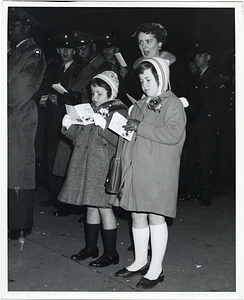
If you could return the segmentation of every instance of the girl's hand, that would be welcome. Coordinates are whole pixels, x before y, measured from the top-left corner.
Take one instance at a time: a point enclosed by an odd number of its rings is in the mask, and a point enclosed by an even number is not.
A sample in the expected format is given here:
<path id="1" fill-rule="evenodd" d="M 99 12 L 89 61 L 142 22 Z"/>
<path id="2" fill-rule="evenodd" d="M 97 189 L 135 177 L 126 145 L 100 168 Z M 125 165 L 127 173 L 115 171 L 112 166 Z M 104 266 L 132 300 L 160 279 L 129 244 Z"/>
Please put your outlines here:
<path id="1" fill-rule="evenodd" d="M 140 122 L 140 121 L 133 119 L 129 119 L 126 124 L 127 125 L 125 125 L 122 127 L 126 130 L 124 131 L 132 131 L 137 132 Z"/>
<path id="2" fill-rule="evenodd" d="M 106 126 L 106 121 L 102 115 L 98 113 L 95 113 L 93 116 L 95 125 L 98 126 L 99 126 L 104 130 Z"/>
<path id="3" fill-rule="evenodd" d="M 73 122 L 67 114 L 65 114 L 62 121 L 62 126 L 66 127 L 68 129 L 73 123 Z"/>

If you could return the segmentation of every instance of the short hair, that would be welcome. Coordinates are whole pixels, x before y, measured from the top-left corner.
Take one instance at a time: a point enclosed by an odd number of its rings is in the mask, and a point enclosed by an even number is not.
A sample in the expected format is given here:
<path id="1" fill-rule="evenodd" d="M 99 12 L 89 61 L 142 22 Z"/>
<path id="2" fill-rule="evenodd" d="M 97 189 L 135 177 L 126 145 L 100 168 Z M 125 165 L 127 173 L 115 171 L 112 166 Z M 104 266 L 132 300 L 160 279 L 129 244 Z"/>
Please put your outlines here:
<path id="1" fill-rule="evenodd" d="M 136 29 L 135 32 L 132 36 L 138 39 L 138 36 L 140 32 L 142 32 L 148 34 L 154 34 L 158 42 L 162 42 L 163 44 L 166 42 L 167 32 L 165 28 L 159 23 L 142 23 L 144 24 L 140 24 Z"/>
<path id="2" fill-rule="evenodd" d="M 107 91 L 107 95 L 109 99 L 110 98 L 112 94 L 112 90 L 108 83 L 107 83 L 103 80 L 99 78 L 93 78 L 93 80 L 91 82 L 91 86 L 95 87 L 96 86 L 102 87 Z"/>
<path id="3" fill-rule="evenodd" d="M 138 76 L 139 78 L 139 75 L 144 73 L 144 71 L 150 69 L 156 81 L 158 86 L 159 86 L 159 78 L 156 70 L 152 63 L 151 63 L 147 61 L 143 62 L 141 62 L 136 69 L 136 73 Z"/>

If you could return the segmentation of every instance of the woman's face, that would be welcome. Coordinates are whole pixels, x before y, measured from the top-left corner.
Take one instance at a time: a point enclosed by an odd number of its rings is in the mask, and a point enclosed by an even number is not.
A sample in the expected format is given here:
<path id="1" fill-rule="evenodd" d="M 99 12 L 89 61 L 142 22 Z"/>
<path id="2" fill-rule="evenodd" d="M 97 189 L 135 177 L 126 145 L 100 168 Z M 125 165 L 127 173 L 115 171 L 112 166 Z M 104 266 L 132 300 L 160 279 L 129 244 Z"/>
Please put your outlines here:
<path id="1" fill-rule="evenodd" d="M 150 97 L 152 97 L 156 95 L 158 91 L 158 85 L 154 76 L 152 73 L 151 69 L 148 69 L 144 71 L 144 73 L 139 75 L 139 77 L 142 89 L 144 93 L 145 94 Z"/>
<path id="2" fill-rule="evenodd" d="M 150 34 L 152 33 L 147 34 L 143 32 L 140 32 L 138 35 L 138 42 L 139 48 L 144 58 L 148 58 L 157 57 L 159 56 L 159 52 L 162 45 L 162 43 L 157 41 L 156 37 L 155 39 L 155 34 Z"/>
<path id="3" fill-rule="evenodd" d="M 105 88 L 97 86 L 91 86 L 92 97 L 92 101 L 97 107 L 102 104 L 108 101 L 109 101 L 108 95 L 107 94 L 107 90 Z"/>

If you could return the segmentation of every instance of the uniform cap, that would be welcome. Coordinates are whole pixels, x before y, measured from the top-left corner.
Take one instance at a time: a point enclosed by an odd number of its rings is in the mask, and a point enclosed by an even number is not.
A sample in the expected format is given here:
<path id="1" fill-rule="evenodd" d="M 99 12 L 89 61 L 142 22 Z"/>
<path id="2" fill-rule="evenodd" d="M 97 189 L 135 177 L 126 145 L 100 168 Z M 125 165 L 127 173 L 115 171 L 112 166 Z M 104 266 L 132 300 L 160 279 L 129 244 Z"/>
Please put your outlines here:
<path id="1" fill-rule="evenodd" d="M 109 71 L 105 71 L 93 77 L 95 78 L 93 79 L 98 78 L 104 81 L 111 87 L 112 93 L 111 99 L 116 99 L 118 92 L 119 86 L 119 82 L 117 74 L 115 72 L 111 71 L 107 70 Z"/>
<path id="2" fill-rule="evenodd" d="M 114 47 L 118 46 L 118 43 L 116 38 L 114 34 L 112 33 L 108 34 L 105 34 L 100 37 L 100 43 L 102 48 L 107 48 Z"/>
<path id="3" fill-rule="evenodd" d="M 207 45 L 199 44 L 198 43 L 194 45 L 192 53 L 195 55 L 198 54 L 208 53 L 210 54 L 213 49 Z"/>
<path id="4" fill-rule="evenodd" d="M 13 7 L 9 9 L 9 16 L 10 22 L 13 21 L 23 21 L 27 22 L 30 26 L 36 27 L 40 24 L 39 23 L 33 16 L 29 14 L 24 10 L 21 8 L 15 7 L 17 8 Z"/>
<path id="5" fill-rule="evenodd" d="M 84 32 L 77 30 L 75 30 L 70 33 L 71 40 L 72 39 L 75 43 L 76 47 L 88 44 L 89 43 L 94 41 L 95 39 L 95 38 L 92 34 Z"/>
<path id="6" fill-rule="evenodd" d="M 75 44 L 74 46 L 74 41 L 71 39 L 69 34 L 65 33 L 62 33 L 58 35 L 55 38 L 55 43 L 57 47 L 68 48 L 74 48 Z"/>

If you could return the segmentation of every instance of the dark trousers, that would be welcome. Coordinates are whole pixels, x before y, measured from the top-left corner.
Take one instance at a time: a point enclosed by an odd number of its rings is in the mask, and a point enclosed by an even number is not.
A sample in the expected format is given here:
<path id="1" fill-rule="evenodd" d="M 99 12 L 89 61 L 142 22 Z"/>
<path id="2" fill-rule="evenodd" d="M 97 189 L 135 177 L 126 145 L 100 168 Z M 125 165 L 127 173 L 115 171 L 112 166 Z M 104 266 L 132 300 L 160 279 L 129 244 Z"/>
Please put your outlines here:
<path id="1" fill-rule="evenodd" d="M 8 226 L 9 230 L 27 230 L 25 229 L 31 230 L 33 226 L 33 210 L 34 194 L 34 190 L 16 189 L 8 189 Z"/>
<path id="2" fill-rule="evenodd" d="M 211 134 L 202 134 L 201 136 L 196 135 L 188 136 L 187 143 L 189 164 L 190 180 L 190 187 L 192 194 L 199 195 L 201 199 L 207 199 L 212 200 L 214 195 L 214 187 L 216 179 L 217 153 L 216 147 L 217 143 L 217 135 Z"/>

